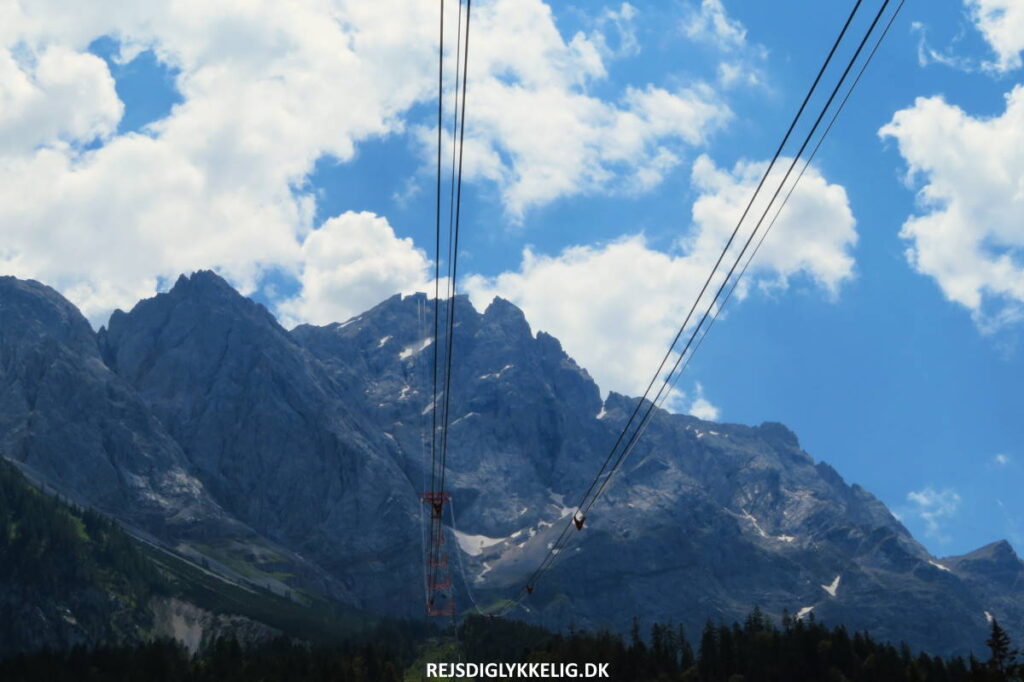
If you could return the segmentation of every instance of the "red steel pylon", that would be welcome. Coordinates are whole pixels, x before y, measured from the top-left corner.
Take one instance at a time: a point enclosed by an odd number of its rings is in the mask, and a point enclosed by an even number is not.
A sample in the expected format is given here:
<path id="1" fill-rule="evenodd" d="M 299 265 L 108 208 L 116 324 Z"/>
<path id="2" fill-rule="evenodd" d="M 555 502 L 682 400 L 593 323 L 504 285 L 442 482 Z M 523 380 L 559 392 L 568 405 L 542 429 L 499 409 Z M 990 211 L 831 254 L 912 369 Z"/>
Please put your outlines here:
<path id="1" fill-rule="evenodd" d="M 443 523 L 443 505 L 451 499 L 450 494 L 444 491 L 422 493 L 421 498 L 424 503 L 430 505 L 431 513 L 431 527 L 426 561 L 427 565 L 427 606 L 426 611 L 428 616 L 452 616 L 456 612 L 447 552 L 441 552 L 445 542 Z"/>

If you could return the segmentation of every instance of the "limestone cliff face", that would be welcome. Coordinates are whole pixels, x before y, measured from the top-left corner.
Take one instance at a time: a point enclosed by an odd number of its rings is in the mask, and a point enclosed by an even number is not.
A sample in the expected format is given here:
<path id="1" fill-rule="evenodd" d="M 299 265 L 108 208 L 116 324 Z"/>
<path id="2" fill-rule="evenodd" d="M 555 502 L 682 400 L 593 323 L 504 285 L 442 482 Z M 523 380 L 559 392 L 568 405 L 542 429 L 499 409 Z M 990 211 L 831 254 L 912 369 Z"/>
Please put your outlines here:
<path id="1" fill-rule="evenodd" d="M 395 584 L 418 582 L 418 498 L 396 457 L 397 449 L 368 414 L 360 396 L 335 378 L 262 307 L 242 297 L 212 272 L 200 272 L 189 278 L 182 277 L 169 292 L 139 303 L 130 313 L 115 313 L 100 341 L 109 367 L 133 388 L 180 447 L 188 468 L 227 512 L 272 541 L 313 560 L 339 578 L 343 596 L 359 604 L 398 613 L 418 611 L 418 604 L 395 592 Z"/>
<path id="2" fill-rule="evenodd" d="M 72 306 L 44 286 L 7 279 L 0 286 L 0 321 L 19 319 L 19 331 L 0 326 L 0 441 L 7 453 L 128 519 L 148 508 L 196 526 L 181 537 L 201 539 L 200 520 L 221 516 L 220 537 L 245 531 L 263 539 L 282 555 L 279 575 L 302 563 L 330 584 L 336 598 L 383 613 L 413 615 L 422 612 L 420 493 L 425 486 L 431 424 L 432 302 L 422 295 L 393 297 L 350 321 L 286 331 L 260 306 L 240 296 L 213 273 L 195 273 L 166 292 L 112 317 L 109 330 L 94 336 Z M 661 412 L 571 545 L 518 616 L 556 625 L 627 627 L 633 616 L 682 622 L 696 632 L 708 618 L 739 619 L 757 604 L 770 613 L 801 612 L 943 654 L 981 648 L 990 612 L 1015 634 L 1024 634 L 1024 603 L 1014 579 L 1024 567 L 1008 545 L 958 558 L 933 558 L 877 499 L 801 449 L 797 437 L 781 424 L 723 425 Z M 460 297 L 456 305 L 447 487 L 454 496 L 450 547 L 462 604 L 495 602 L 514 594 L 562 527 L 636 401 L 613 393 L 603 402 L 598 387 L 549 334 L 534 332 L 519 309 L 497 298 L 482 314 Z M 170 492 L 168 480 L 189 480 L 188 494 Z M 141 479 L 149 497 L 131 492 Z"/>
<path id="3" fill-rule="evenodd" d="M 154 600 L 152 604 L 153 618 L 152 634 L 157 637 L 173 639 L 183 644 L 193 655 L 221 637 L 231 637 L 243 643 L 257 643 L 269 640 L 282 635 L 280 631 L 266 625 L 241 616 L 221 614 L 216 614 L 176 598 L 163 598 Z"/>
<path id="4" fill-rule="evenodd" d="M 95 335 L 78 310 L 50 288 L 36 282 L 0 276 L 0 452 L 55 485 L 65 488 L 96 506 L 141 524 L 171 532 L 173 527 L 217 524 L 223 516 L 198 479 L 193 476 L 179 444 L 171 437 L 144 399 L 125 381 L 103 363 Z"/>

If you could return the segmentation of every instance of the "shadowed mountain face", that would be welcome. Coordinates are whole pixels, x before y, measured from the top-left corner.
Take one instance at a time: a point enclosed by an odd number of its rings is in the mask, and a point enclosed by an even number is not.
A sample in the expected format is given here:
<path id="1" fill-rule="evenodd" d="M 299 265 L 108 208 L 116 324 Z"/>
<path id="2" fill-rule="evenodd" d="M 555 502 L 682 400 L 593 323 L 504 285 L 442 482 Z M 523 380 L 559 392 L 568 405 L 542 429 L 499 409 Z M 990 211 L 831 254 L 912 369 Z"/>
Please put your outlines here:
<path id="1" fill-rule="evenodd" d="M 392 581 L 416 584 L 418 573 L 418 501 L 413 487 L 398 464 L 395 447 L 384 435 L 350 385 L 331 377 L 320 362 L 284 330 L 264 308 L 238 295 L 228 284 L 212 273 L 202 272 L 179 280 L 170 292 L 140 303 L 129 313 L 115 313 L 101 341 L 108 365 L 134 387 L 180 446 L 191 468 L 226 510 L 269 539 L 313 560 L 339 579 L 349 599 L 389 611 L 412 611 L 418 604 L 394 593 Z"/>
<path id="2" fill-rule="evenodd" d="M 280 554 L 279 578 L 290 586 L 315 574 L 317 587 L 353 604 L 397 615 L 422 612 L 421 506 L 417 499 L 430 464 L 433 304 L 423 295 L 394 297 L 348 322 L 284 331 L 264 308 L 243 298 L 213 273 L 198 273 L 126 313 L 117 312 L 98 339 L 71 305 L 45 286 L 6 278 L 0 281 L 0 441 L 5 455 L 129 521 L 144 507 L 117 499 L 137 488 L 160 491 L 161 480 L 189 480 L 193 497 L 160 497 L 163 516 L 223 517 Z M 800 612 L 942 653 L 982 649 L 989 613 L 1015 633 L 1024 631 L 1023 565 L 1006 542 L 943 561 L 930 556 L 876 498 L 801 451 L 796 436 L 779 424 L 728 425 L 660 412 L 573 542 L 516 615 L 547 624 L 627 628 L 632 617 L 681 621 L 694 633 L 708 618 L 741 619 L 755 604 L 772 613 Z M 459 297 L 456 312 L 446 487 L 454 496 L 450 547 L 462 604 L 487 606 L 516 593 L 566 522 L 636 401 L 613 393 L 604 403 L 591 377 L 546 333 L 533 334 L 520 309 L 498 298 L 481 314 Z M 167 533 L 166 524 L 148 524 L 155 533 Z"/>
<path id="3" fill-rule="evenodd" d="M 185 527 L 218 525 L 224 515 L 193 475 L 181 449 L 135 389 L 103 363 L 92 328 L 76 308 L 50 288 L 35 282 L 0 276 L 0 452 L 30 472 L 73 495 L 80 496 L 105 511 L 115 513 L 128 520 L 173 533 Z"/>

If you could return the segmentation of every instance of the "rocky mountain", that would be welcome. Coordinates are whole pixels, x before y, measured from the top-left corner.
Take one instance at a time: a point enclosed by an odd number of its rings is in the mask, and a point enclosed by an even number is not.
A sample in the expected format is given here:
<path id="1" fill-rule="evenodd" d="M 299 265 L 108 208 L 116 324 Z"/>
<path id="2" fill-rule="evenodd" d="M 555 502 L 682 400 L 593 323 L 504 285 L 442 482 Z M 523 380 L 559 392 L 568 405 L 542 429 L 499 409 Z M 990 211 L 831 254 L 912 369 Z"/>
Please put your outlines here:
<path id="1" fill-rule="evenodd" d="M 332 586 L 340 599 L 390 612 L 409 610 L 407 596 L 394 591 L 394 582 L 416 584 L 418 572 L 418 494 L 396 461 L 396 447 L 366 414 L 365 406 L 350 385 L 333 377 L 313 355 L 284 330 L 264 308 L 244 298 L 213 273 L 203 272 L 180 280 L 168 293 L 140 303 L 129 313 L 115 313 L 99 341 L 108 366 L 134 388 L 181 447 L 192 471 L 227 511 L 268 539 L 302 556 L 309 556 L 335 580 Z"/>
<path id="2" fill-rule="evenodd" d="M 201 481 L 191 475 L 179 444 L 171 437 L 141 396 L 102 361 L 94 332 L 79 311 L 54 290 L 36 282 L 0 276 L 0 452 L 56 486 L 87 495 L 89 502 L 104 510 L 121 514 L 133 521 L 170 531 L 169 527 L 216 522 L 222 516 L 216 503 L 207 495 Z"/>
<path id="3" fill-rule="evenodd" d="M 94 335 L 72 305 L 41 284 L 0 279 L 0 450 L 46 479 L 68 487 L 89 503 L 212 560 L 214 566 L 292 589 L 313 590 L 377 612 L 408 616 L 422 613 L 421 518 L 431 419 L 432 303 L 423 294 L 392 298 L 348 322 L 284 330 L 263 307 L 240 296 L 215 274 L 204 272 L 181 278 L 172 289 L 112 317 L 108 329 Z M 1024 566 L 1006 543 L 942 561 L 930 555 L 878 500 L 802 450 L 796 436 L 780 424 L 718 424 L 658 411 L 647 433 L 573 543 L 514 615 L 546 625 L 627 628 L 633 617 L 682 622 L 694 633 L 709 619 L 740 619 L 755 605 L 776 616 L 786 609 L 942 653 L 981 649 L 990 615 L 1018 634 L 1024 633 L 1024 602 L 1016 580 Z M 636 401 L 613 393 L 603 402 L 598 387 L 549 334 L 533 332 L 520 309 L 498 298 L 479 314 L 465 298 L 457 298 L 447 486 L 453 494 L 450 550 L 463 605 L 487 609 L 513 596 L 562 527 Z"/>

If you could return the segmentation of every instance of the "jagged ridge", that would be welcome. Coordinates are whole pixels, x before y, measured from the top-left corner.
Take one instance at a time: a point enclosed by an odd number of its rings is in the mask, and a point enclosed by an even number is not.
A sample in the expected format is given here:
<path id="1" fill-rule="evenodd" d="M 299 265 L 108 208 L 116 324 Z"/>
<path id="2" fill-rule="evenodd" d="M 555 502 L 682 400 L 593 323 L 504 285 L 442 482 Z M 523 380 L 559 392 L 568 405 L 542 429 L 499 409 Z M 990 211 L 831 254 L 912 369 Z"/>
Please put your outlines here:
<path id="1" fill-rule="evenodd" d="M 348 602 L 391 613 L 421 612 L 419 493 L 424 481 L 424 444 L 429 425 L 432 302 L 422 295 L 393 297 L 348 322 L 285 331 L 263 307 L 241 297 L 213 273 L 195 273 L 165 293 L 111 317 L 110 329 L 95 337 L 51 323 L 32 338 L 0 330 L 4 383 L 25 393 L 47 380 L 27 373 L 22 359 L 56 344 L 70 365 L 93 367 L 64 383 L 104 381 L 117 387 L 173 445 L 172 463 L 197 482 L 210 508 L 263 539 L 281 555 L 244 557 L 280 573 L 283 585 L 314 585 Z M 779 423 L 748 426 L 705 422 L 692 417 L 660 413 L 574 546 L 547 577 L 523 617 L 544 619 L 547 624 L 610 625 L 624 630 L 634 615 L 700 628 L 705 618 L 739 619 L 756 604 L 773 613 L 800 610 L 945 654 L 981 646 L 988 611 L 1013 630 L 1021 628 L 1021 597 L 969 561 L 935 560 L 876 499 L 800 449 L 796 436 Z M 634 399 L 612 393 L 603 403 L 596 385 L 549 334 L 533 333 L 520 310 L 499 298 L 480 314 L 461 296 L 456 303 L 456 363 L 452 384 L 449 477 L 459 529 L 458 545 L 473 595 L 485 606 L 508 596 L 543 552 L 632 408 Z M 10 401 L 0 412 L 0 442 L 19 445 L 7 455 L 26 462 L 44 458 L 55 468 L 45 474 L 68 483 L 93 500 L 103 498 L 85 477 L 74 476 L 76 444 L 66 439 L 48 450 L 30 436 L 26 409 Z M 0 313 L 45 320 L 74 318 L 74 308 L 50 291 L 26 308 L 15 285 L 0 286 Z M 89 421 L 92 408 L 56 399 L 41 412 L 72 425 Z M 138 476 L 145 481 L 161 479 L 163 463 Z M 95 411 L 103 415 L 110 405 L 97 395 Z M 131 425 L 122 438 L 138 443 Z"/>

